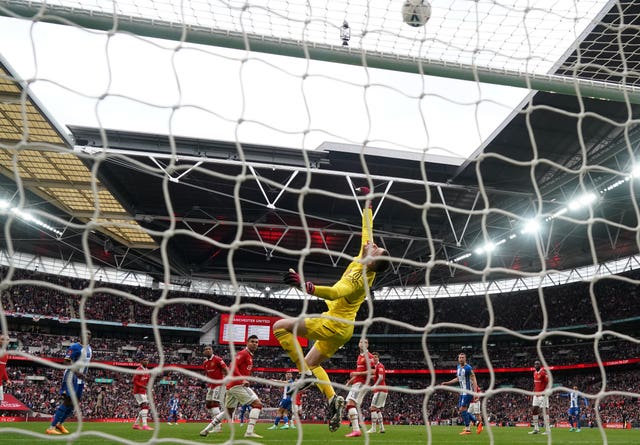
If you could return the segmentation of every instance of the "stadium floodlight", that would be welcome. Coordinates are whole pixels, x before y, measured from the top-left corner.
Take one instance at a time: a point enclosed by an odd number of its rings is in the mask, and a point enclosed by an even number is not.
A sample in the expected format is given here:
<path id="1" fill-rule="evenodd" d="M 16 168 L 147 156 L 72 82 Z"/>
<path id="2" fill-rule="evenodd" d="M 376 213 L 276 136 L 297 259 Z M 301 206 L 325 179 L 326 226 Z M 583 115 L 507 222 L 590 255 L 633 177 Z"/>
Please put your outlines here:
<path id="1" fill-rule="evenodd" d="M 16 207 L 10 207 L 10 204 L 7 208 L 15 215 L 20 219 L 26 222 L 34 225 L 40 228 L 45 229 L 57 235 L 58 236 L 62 236 L 63 232 L 55 228 L 28 212 Z"/>
<path id="2" fill-rule="evenodd" d="M 460 256 L 453 259 L 452 261 L 457 263 L 471 256 L 472 254 L 468 252 Z"/>
<path id="3" fill-rule="evenodd" d="M 597 197 L 595 193 L 590 192 L 586 193 L 571 201 L 568 206 L 569 210 L 574 211 L 584 207 L 588 206 L 597 200 Z"/>
<path id="4" fill-rule="evenodd" d="M 528 233 L 533 234 L 537 233 L 541 229 L 541 225 L 538 219 L 535 218 L 528 220 L 521 231 L 522 235 Z"/>
<path id="5" fill-rule="evenodd" d="M 10 206 L 11 205 L 9 201 L 5 199 L 0 199 L 0 210 L 8 209 Z"/>
<path id="6" fill-rule="evenodd" d="M 636 178 L 640 177 L 640 164 L 635 164 L 631 172 L 631 176 L 635 178 Z"/>
<path id="7" fill-rule="evenodd" d="M 481 255 L 481 254 L 490 252 L 494 250 L 495 250 L 497 244 L 495 244 L 492 242 L 487 242 L 486 244 L 478 248 L 474 251 L 477 255 Z"/>

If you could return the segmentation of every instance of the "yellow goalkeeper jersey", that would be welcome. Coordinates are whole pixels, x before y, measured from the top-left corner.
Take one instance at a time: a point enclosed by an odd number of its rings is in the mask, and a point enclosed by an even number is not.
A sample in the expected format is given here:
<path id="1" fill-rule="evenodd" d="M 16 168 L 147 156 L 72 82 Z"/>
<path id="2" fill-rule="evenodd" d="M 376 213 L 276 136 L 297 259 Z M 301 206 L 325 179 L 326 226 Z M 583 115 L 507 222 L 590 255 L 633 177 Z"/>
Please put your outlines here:
<path id="1" fill-rule="evenodd" d="M 360 253 L 348 266 L 339 281 L 332 286 L 316 286 L 314 295 L 324 299 L 328 307 L 328 311 L 324 314 L 349 320 L 355 320 L 356 315 L 359 308 L 366 298 L 366 292 L 363 277 L 363 266 L 359 261 L 363 254 L 364 247 L 372 238 L 372 211 L 369 207 L 363 210 L 362 225 L 362 237 Z M 367 270 L 366 279 L 369 287 L 371 287 L 376 275 L 373 271 Z"/>

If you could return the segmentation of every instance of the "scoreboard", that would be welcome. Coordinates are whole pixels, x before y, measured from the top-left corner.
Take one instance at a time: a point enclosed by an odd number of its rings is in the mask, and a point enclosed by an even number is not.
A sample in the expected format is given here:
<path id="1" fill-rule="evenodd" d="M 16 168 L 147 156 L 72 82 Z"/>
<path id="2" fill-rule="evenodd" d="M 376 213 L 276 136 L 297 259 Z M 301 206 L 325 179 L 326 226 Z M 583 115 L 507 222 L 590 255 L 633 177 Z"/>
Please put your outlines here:
<path id="1" fill-rule="evenodd" d="M 260 342 L 260 346 L 281 346 L 272 333 L 272 326 L 280 317 L 246 315 L 236 314 L 233 318 L 228 314 L 222 314 L 220 320 L 218 344 L 245 344 L 249 336 L 254 335 L 258 336 Z M 304 338 L 298 337 L 301 346 L 304 347 L 308 346 L 308 340 Z"/>

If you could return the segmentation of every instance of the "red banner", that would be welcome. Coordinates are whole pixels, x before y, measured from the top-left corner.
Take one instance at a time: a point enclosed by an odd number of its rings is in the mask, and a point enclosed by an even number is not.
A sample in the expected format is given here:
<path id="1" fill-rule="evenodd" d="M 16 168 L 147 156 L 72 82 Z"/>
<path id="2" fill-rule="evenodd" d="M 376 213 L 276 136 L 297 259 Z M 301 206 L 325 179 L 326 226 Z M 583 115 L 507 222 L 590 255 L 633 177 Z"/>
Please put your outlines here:
<path id="1" fill-rule="evenodd" d="M 236 315 L 232 317 L 228 314 L 221 314 L 220 321 L 219 344 L 246 344 L 247 338 L 252 335 L 257 335 L 261 346 L 281 346 L 272 333 L 272 325 L 281 318 L 268 316 Z M 308 346 L 308 339 L 297 337 L 302 347 Z"/>
<path id="2" fill-rule="evenodd" d="M 13 411 L 29 411 L 29 408 L 13 396 L 13 395 L 5 393 L 4 396 L 4 400 L 0 402 L 0 410 Z"/>
<path id="3" fill-rule="evenodd" d="M 0 416 L 0 423 L 7 422 L 23 422 L 27 421 L 27 418 L 26 417 L 10 416 Z"/>

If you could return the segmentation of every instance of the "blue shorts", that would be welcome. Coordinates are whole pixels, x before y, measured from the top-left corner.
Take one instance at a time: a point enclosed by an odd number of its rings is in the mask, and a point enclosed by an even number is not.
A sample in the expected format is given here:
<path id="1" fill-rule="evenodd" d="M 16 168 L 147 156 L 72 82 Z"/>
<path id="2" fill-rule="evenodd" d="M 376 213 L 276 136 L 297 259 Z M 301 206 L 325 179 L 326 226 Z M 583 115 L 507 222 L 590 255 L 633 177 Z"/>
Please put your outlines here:
<path id="1" fill-rule="evenodd" d="M 65 395 L 72 397 L 71 394 L 74 393 L 78 400 L 81 398 L 84 386 L 84 382 L 78 380 L 77 376 L 74 374 L 72 375 L 70 385 L 68 381 L 68 375 L 71 371 L 66 370 L 64 375 L 60 391 L 59 392 L 60 394 Z"/>
<path id="2" fill-rule="evenodd" d="M 177 417 L 178 411 L 178 410 L 170 410 L 169 413 L 169 415 L 176 415 Z"/>
<path id="3" fill-rule="evenodd" d="M 470 394 L 463 394 L 465 395 L 460 395 L 458 404 L 458 408 L 464 407 L 468 408 L 473 399 L 474 396 Z"/>
<path id="4" fill-rule="evenodd" d="M 290 398 L 286 398 L 280 400 L 278 407 L 286 410 L 290 410 L 292 405 L 292 401 Z"/>
<path id="5" fill-rule="evenodd" d="M 576 407 L 572 407 L 568 409 L 568 414 L 572 416 L 579 416 L 580 412 L 580 408 Z"/>

